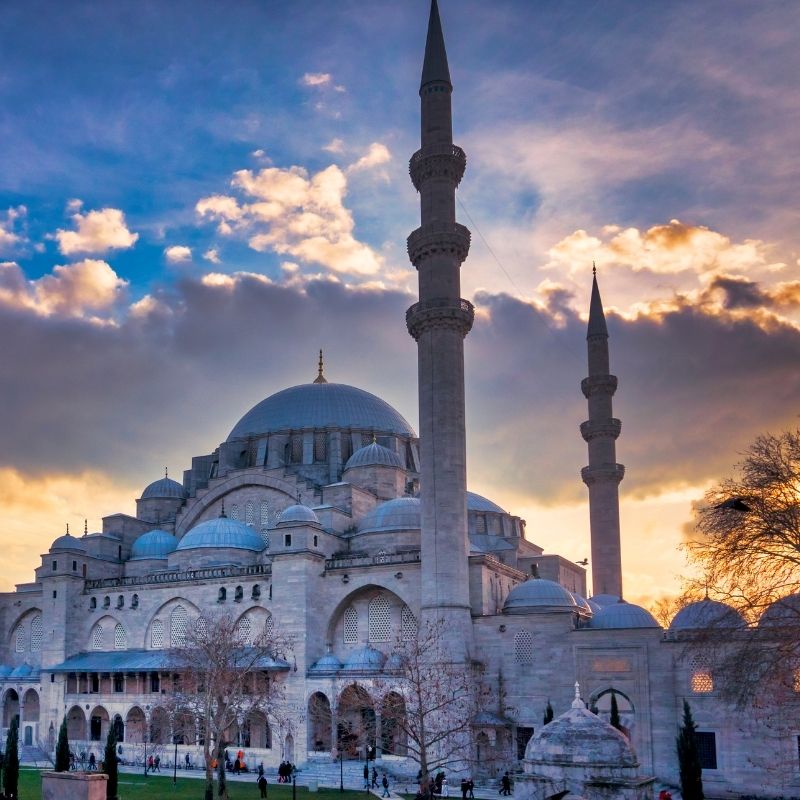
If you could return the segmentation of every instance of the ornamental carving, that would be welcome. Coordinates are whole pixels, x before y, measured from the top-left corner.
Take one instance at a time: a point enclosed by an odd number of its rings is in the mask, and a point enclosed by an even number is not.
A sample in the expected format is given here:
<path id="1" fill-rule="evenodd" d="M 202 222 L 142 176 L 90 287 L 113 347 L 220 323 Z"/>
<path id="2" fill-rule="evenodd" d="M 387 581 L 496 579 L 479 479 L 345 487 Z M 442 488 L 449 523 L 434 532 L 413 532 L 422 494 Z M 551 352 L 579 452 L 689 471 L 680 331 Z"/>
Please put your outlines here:
<path id="1" fill-rule="evenodd" d="M 588 487 L 595 483 L 613 482 L 620 483 L 624 476 L 625 470 L 624 465 L 618 464 L 605 464 L 596 466 L 588 466 L 581 469 L 581 478 Z"/>
<path id="2" fill-rule="evenodd" d="M 587 399 L 593 395 L 602 394 L 613 395 L 617 388 L 618 381 L 615 375 L 606 374 L 602 375 L 590 376 L 582 380 L 581 385 L 581 389 L 584 395 Z"/>
<path id="3" fill-rule="evenodd" d="M 417 341 L 423 332 L 434 328 L 456 330 L 464 337 L 471 329 L 474 317 L 474 307 L 470 302 L 463 299 L 457 300 L 449 298 L 437 298 L 427 301 L 422 301 L 410 307 L 406 313 L 407 326 L 411 336 Z"/>
<path id="4" fill-rule="evenodd" d="M 407 239 L 408 252 L 411 263 L 418 268 L 421 262 L 434 255 L 450 255 L 461 263 L 465 260 L 469 251 L 471 236 L 470 231 L 464 226 L 458 223 L 440 222 L 434 222 L 423 225 L 412 232 Z"/>
<path id="5" fill-rule="evenodd" d="M 431 179 L 447 179 L 453 182 L 454 186 L 458 186 L 464 174 L 466 166 L 466 156 L 463 150 L 455 145 L 431 145 L 414 153 L 409 162 L 409 173 L 413 184 L 418 192 L 425 181 Z"/>
<path id="6" fill-rule="evenodd" d="M 588 442 L 596 438 L 618 438 L 621 430 L 621 420 L 614 418 L 602 420 L 589 420 L 581 423 L 580 427 L 581 433 L 585 441 Z"/>

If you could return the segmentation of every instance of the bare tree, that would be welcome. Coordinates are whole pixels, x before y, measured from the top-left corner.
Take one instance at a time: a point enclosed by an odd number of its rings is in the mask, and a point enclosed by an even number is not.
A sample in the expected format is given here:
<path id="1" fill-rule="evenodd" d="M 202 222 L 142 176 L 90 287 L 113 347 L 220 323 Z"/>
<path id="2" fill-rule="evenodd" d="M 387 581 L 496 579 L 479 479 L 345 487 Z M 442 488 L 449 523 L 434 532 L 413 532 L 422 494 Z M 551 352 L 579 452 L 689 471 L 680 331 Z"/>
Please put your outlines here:
<path id="1" fill-rule="evenodd" d="M 228 613 L 196 618 L 194 625 L 186 627 L 185 640 L 171 650 L 171 663 L 177 677 L 169 697 L 173 719 L 198 719 L 203 744 L 206 779 L 206 798 L 213 796 L 214 762 L 222 766 L 219 795 L 228 800 L 227 787 L 224 782 L 224 753 L 232 733 L 250 717 L 256 714 L 281 725 L 285 715 L 284 688 L 281 672 L 290 668 L 285 660 L 291 649 L 291 641 L 270 628 L 255 633 Z"/>
<path id="2" fill-rule="evenodd" d="M 680 610 L 689 604 L 703 598 L 703 592 L 699 590 L 695 583 L 690 586 L 688 586 L 678 595 L 665 595 L 655 600 L 649 608 L 650 611 L 661 627 L 665 629 L 669 628 L 671 621 Z"/>

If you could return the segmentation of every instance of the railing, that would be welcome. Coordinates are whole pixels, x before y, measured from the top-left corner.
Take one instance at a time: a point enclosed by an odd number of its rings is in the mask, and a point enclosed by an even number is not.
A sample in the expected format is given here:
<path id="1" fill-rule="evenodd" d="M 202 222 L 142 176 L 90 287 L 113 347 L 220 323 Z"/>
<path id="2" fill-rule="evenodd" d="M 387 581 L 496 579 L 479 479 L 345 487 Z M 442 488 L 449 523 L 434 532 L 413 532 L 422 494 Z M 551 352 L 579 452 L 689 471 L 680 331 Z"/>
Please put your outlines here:
<path id="1" fill-rule="evenodd" d="M 332 558 L 325 561 L 325 569 L 328 570 L 347 568 L 415 563 L 420 563 L 420 550 L 401 553 L 383 554 L 372 556 L 353 556 Z"/>
<path id="2" fill-rule="evenodd" d="M 437 156 L 454 156 L 460 160 L 466 161 L 466 154 L 462 148 L 454 144 L 444 144 L 440 145 L 430 145 L 415 152 L 411 157 L 409 163 L 409 169 L 411 170 L 418 164 L 427 158 Z"/>
<path id="3" fill-rule="evenodd" d="M 407 320 L 418 313 L 435 309 L 447 309 L 451 308 L 458 309 L 463 312 L 474 314 L 474 307 L 472 303 L 464 299 L 444 298 L 434 298 L 429 300 L 417 302 L 408 308 L 406 314 Z"/>
<path id="4" fill-rule="evenodd" d="M 190 570 L 165 572 L 142 576 L 135 576 L 99 579 L 86 581 L 84 593 L 96 589 L 190 582 L 199 580 L 221 578 L 235 578 L 247 576 L 270 576 L 272 570 L 270 564 L 261 564 L 241 567 L 228 566 L 224 567 L 210 567 Z"/>

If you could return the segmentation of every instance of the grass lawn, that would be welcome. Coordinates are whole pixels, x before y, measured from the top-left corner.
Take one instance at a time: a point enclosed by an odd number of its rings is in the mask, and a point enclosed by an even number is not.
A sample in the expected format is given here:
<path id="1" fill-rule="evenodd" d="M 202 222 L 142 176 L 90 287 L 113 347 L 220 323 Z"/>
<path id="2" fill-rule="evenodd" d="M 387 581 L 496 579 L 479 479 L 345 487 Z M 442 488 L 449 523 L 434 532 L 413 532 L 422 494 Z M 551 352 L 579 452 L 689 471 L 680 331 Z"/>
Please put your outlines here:
<path id="1" fill-rule="evenodd" d="M 175 798 L 177 800 L 203 800 L 205 784 L 204 780 L 178 776 L 177 784 L 173 789 L 172 776 L 144 776 L 140 774 L 119 773 L 119 800 L 150 800 Z M 19 800 L 41 800 L 41 779 L 39 770 L 22 768 L 20 772 L 19 791 Z M 347 791 L 340 793 L 338 789 L 321 789 L 316 793 L 309 793 L 305 787 L 297 786 L 297 800 L 364 800 L 364 792 Z M 259 792 L 254 778 L 246 782 L 230 781 L 228 784 L 230 800 L 259 800 Z M 271 782 L 268 788 L 268 800 L 292 800 L 292 786 L 277 785 Z"/>

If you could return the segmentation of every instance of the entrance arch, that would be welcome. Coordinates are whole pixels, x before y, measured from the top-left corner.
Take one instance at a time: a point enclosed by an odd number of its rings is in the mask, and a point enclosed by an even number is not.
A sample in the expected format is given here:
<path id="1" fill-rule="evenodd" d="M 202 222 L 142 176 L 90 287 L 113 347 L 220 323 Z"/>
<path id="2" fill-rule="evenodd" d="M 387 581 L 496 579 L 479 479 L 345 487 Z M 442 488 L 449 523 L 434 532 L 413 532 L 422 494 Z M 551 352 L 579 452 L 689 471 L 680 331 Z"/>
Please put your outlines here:
<path id="1" fill-rule="evenodd" d="M 170 725 L 168 716 L 165 710 L 160 707 L 156 707 L 152 712 L 150 726 L 150 742 L 153 744 L 164 745 L 168 743 L 170 732 Z"/>
<path id="2" fill-rule="evenodd" d="M 93 741 L 104 741 L 108 734 L 110 722 L 109 714 L 105 708 L 101 706 L 97 706 L 91 711 L 90 718 L 90 739 Z"/>
<path id="3" fill-rule="evenodd" d="M 128 711 L 125 721 L 126 736 L 129 743 L 134 743 L 141 744 L 144 740 L 144 735 L 146 728 L 146 722 L 144 712 L 138 706 L 134 706 Z"/>
<path id="4" fill-rule="evenodd" d="M 376 716 L 373 702 L 369 694 L 363 687 L 353 683 L 342 691 L 337 704 L 337 743 L 339 752 L 343 754 L 343 758 L 366 758 L 370 750 L 376 746 Z"/>
<path id="5" fill-rule="evenodd" d="M 120 714 L 116 714 L 112 722 L 115 737 L 118 743 L 125 741 L 125 727 L 124 723 Z"/>
<path id="6" fill-rule="evenodd" d="M 389 692 L 384 698 L 381 705 L 381 749 L 384 754 L 400 756 L 407 756 L 407 742 L 406 733 L 404 729 L 406 713 L 405 701 L 398 692 Z"/>
<path id="7" fill-rule="evenodd" d="M 616 701 L 622 733 L 629 738 L 635 723 L 635 708 L 629 697 L 619 690 L 612 687 L 601 691 L 595 695 L 590 707 L 601 719 L 610 723 L 612 699 L 613 696 Z"/>
<path id="8" fill-rule="evenodd" d="M 264 749 L 268 749 L 272 748 L 271 731 L 267 718 L 264 713 L 257 711 L 251 711 L 246 718 L 243 728 L 243 746 L 248 747 Z"/>
<path id="9" fill-rule="evenodd" d="M 24 695 L 24 700 L 23 721 L 32 722 L 38 722 L 40 715 L 40 705 L 38 693 L 33 689 L 28 689 Z"/>
<path id="10" fill-rule="evenodd" d="M 309 738 L 308 745 L 308 750 L 318 752 L 330 752 L 332 745 L 332 714 L 330 702 L 327 696 L 321 692 L 315 692 L 308 700 L 308 734 Z"/>
<path id="11" fill-rule="evenodd" d="M 288 734 L 285 738 L 284 751 L 284 758 L 291 763 L 295 762 L 294 761 L 294 740 L 292 734 Z"/>
<path id="12" fill-rule="evenodd" d="M 19 697 L 17 693 L 14 689 L 9 689 L 5 695 L 3 705 L 3 727 L 9 728 L 14 718 L 19 716 Z"/>
<path id="13" fill-rule="evenodd" d="M 69 711 L 67 715 L 67 725 L 68 737 L 70 741 L 83 741 L 87 739 L 86 718 L 84 712 L 80 706 L 75 705 Z"/>

